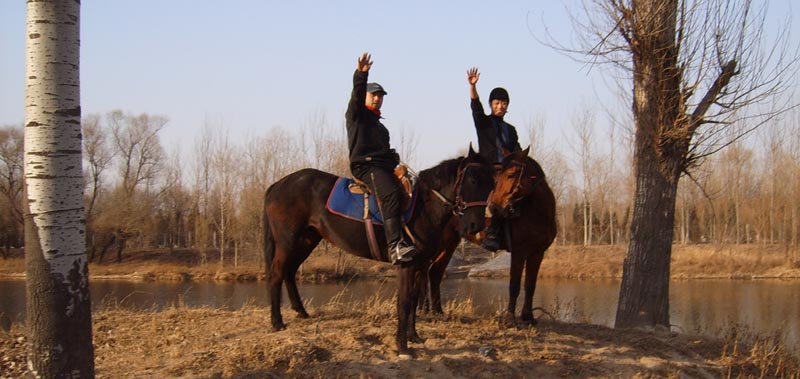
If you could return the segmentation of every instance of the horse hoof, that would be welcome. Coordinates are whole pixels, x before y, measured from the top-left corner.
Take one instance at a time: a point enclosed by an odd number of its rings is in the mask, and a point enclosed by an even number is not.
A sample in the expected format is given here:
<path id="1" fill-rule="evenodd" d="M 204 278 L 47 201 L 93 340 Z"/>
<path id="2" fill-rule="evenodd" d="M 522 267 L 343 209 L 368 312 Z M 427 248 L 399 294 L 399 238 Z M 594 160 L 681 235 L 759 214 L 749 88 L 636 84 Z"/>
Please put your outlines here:
<path id="1" fill-rule="evenodd" d="M 516 322 L 515 318 L 513 314 L 509 314 L 507 313 L 499 318 L 499 323 L 501 327 L 509 328 L 516 327 Z"/>
<path id="2" fill-rule="evenodd" d="M 404 361 L 408 361 L 413 360 L 413 358 L 412 354 L 408 353 L 399 353 L 398 356 L 398 360 Z"/>
<path id="3" fill-rule="evenodd" d="M 310 318 L 310 315 L 308 313 L 304 312 L 298 312 L 297 314 L 297 318 L 304 319 Z"/>
<path id="4" fill-rule="evenodd" d="M 282 324 L 273 324 L 272 327 L 272 331 L 275 332 L 281 331 L 286 329 L 286 325 L 281 323 Z"/>

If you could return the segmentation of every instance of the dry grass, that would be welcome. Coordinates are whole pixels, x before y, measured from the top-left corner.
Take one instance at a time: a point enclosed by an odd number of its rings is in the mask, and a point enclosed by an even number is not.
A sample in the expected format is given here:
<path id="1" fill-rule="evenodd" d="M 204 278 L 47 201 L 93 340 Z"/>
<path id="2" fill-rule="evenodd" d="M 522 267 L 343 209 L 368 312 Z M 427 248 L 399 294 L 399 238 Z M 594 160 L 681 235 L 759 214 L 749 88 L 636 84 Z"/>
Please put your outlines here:
<path id="1" fill-rule="evenodd" d="M 94 313 L 94 335 L 98 378 L 484 378 L 564 378 L 695 378 L 798 378 L 800 364 L 773 338 L 752 338 L 740 329 L 734 329 L 727 339 L 721 340 L 658 331 L 617 330 L 595 325 L 554 322 L 542 316 L 537 327 L 507 328 L 501 317 L 479 317 L 473 312 L 470 300 L 448 303 L 443 316 L 422 315 L 417 328 L 427 342 L 413 345 L 416 358 L 411 361 L 399 360 L 394 351 L 395 299 L 375 296 L 356 303 L 344 303 L 335 299 L 325 306 L 309 309 L 312 319 L 298 319 L 290 309 L 283 309 L 289 329 L 276 333 L 270 332 L 267 309 L 250 306 L 236 311 L 202 308 L 187 308 L 179 304 L 164 311 L 107 309 Z M 10 333 L 0 333 L 0 378 L 25 375 L 24 329 L 17 324 Z"/>
<path id="2" fill-rule="evenodd" d="M 777 334 L 771 335 L 758 335 L 753 333 L 746 328 L 737 326 L 730 329 L 725 339 L 720 360 L 725 366 L 725 378 L 770 378 L 775 377 L 796 379 L 800 378 L 800 367 L 797 360 L 781 341 L 781 337 Z"/>

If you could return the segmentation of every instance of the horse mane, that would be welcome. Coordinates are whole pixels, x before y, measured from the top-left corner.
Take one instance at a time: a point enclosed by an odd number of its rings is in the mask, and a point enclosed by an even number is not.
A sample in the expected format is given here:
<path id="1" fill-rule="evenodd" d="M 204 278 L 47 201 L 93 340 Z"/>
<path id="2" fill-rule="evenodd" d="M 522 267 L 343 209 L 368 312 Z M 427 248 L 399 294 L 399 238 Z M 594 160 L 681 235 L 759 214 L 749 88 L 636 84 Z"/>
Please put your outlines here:
<path id="1" fill-rule="evenodd" d="M 452 183 L 459 166 L 466 157 L 459 157 L 454 159 L 444 160 L 437 165 L 428 169 L 424 170 L 419 173 L 419 177 L 420 183 L 423 183 L 433 189 L 441 190 Z"/>
<path id="2" fill-rule="evenodd" d="M 527 158 L 526 156 L 526 163 L 533 167 L 534 171 L 536 171 L 538 177 L 545 178 L 545 174 L 544 171 L 538 162 L 534 159 L 528 156 Z"/>

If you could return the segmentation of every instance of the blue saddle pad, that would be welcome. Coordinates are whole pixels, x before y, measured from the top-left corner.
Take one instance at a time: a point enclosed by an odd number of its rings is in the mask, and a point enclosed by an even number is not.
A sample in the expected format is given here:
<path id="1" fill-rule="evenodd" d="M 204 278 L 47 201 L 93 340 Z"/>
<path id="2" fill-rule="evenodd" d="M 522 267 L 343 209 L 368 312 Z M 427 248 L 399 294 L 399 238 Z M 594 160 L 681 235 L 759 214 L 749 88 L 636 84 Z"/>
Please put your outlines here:
<path id="1" fill-rule="evenodd" d="M 340 177 L 334 185 L 328 198 L 326 205 L 327 209 L 332 213 L 353 220 L 364 222 L 364 195 L 351 193 L 348 186 L 355 181 L 350 178 Z M 383 224 L 383 218 L 379 210 L 375 195 L 370 195 L 368 200 L 369 202 L 369 213 L 373 224 Z M 408 222 L 413 214 L 414 209 L 417 197 L 416 187 L 412 193 L 411 206 L 402 215 L 403 221 Z"/>

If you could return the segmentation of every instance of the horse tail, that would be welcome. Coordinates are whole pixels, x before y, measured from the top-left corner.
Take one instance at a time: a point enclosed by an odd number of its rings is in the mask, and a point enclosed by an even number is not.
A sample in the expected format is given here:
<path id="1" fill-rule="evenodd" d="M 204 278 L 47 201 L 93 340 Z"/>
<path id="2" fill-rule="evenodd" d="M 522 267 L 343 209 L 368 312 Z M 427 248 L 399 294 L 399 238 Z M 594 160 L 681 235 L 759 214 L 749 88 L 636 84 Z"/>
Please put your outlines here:
<path id="1" fill-rule="evenodd" d="M 269 278 L 271 267 L 274 257 L 275 247 L 275 243 L 273 235 L 271 229 L 268 215 L 266 209 L 267 200 L 265 194 L 265 198 L 263 210 L 263 223 L 264 227 L 263 240 L 263 249 L 267 279 Z"/>

